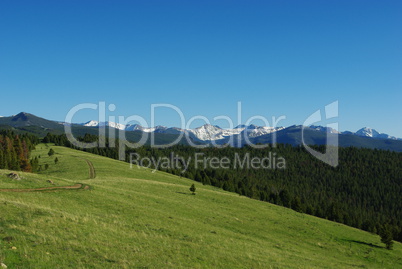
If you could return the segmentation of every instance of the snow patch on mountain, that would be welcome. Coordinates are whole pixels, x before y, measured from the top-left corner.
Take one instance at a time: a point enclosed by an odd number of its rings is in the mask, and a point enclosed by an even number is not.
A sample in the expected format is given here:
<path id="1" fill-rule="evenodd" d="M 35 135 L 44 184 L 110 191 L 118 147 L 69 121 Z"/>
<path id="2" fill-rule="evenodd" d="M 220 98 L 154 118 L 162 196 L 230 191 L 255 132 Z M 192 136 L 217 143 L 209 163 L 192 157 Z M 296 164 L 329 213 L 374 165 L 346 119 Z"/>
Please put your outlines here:
<path id="1" fill-rule="evenodd" d="M 284 127 L 271 127 L 259 126 L 252 125 L 245 127 L 242 133 L 248 136 L 249 137 L 256 137 L 268 134 L 279 131 L 284 129 Z"/>
<path id="2" fill-rule="evenodd" d="M 109 127 L 121 130 L 128 131 L 135 131 L 150 132 L 154 132 L 167 129 L 168 128 L 163 126 L 159 126 L 148 128 L 149 127 L 144 127 L 138 124 L 128 124 L 126 125 L 118 123 L 112 122 L 106 121 L 108 122 L 100 122 L 92 120 L 82 124 L 81 125 L 89 127 Z"/>
<path id="3" fill-rule="evenodd" d="M 168 129 L 168 128 L 164 126 L 148 127 L 144 127 L 138 124 L 135 124 L 131 125 L 129 124 L 125 126 L 125 130 L 128 131 L 140 131 L 149 133 L 152 132 L 161 132 L 164 130 Z"/>
<path id="4" fill-rule="evenodd" d="M 85 123 L 81 125 L 91 127 L 95 127 L 99 126 L 99 122 L 97 121 L 92 120 Z"/>
<path id="5" fill-rule="evenodd" d="M 110 127 L 115 128 L 121 130 L 125 130 L 126 126 L 125 125 L 113 122 L 100 122 L 92 120 L 81 125 L 91 127 Z"/>
<path id="6" fill-rule="evenodd" d="M 340 132 L 333 128 L 329 127 L 319 126 L 312 125 L 308 127 L 314 130 L 328 133 L 335 134 L 339 134 Z"/>
<path id="7" fill-rule="evenodd" d="M 218 140 L 237 135 L 241 135 L 251 137 L 256 137 L 274 132 L 280 130 L 284 129 L 284 127 L 275 128 L 273 127 L 267 127 L 251 125 L 248 126 L 244 125 L 239 125 L 232 129 L 224 129 L 218 126 L 210 125 L 211 124 L 206 124 L 202 126 L 194 129 L 188 129 L 184 132 L 194 135 L 198 139 L 204 141 L 209 141 Z"/>

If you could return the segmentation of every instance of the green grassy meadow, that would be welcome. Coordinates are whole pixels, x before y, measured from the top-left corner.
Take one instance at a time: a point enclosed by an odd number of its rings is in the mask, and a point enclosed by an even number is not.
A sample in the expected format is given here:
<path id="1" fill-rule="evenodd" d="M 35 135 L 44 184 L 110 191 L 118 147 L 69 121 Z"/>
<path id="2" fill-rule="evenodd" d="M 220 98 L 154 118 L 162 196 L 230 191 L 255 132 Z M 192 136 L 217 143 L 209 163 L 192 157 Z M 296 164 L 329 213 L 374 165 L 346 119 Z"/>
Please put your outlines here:
<path id="1" fill-rule="evenodd" d="M 0 261 L 10 268 L 306 268 L 402 268 L 402 245 L 396 242 L 392 251 L 385 249 L 378 236 L 340 224 L 299 213 L 289 209 L 244 197 L 215 188 L 196 183 L 196 195 L 191 195 L 189 188 L 193 181 L 158 171 L 154 173 L 147 169 L 132 167 L 127 163 L 62 147 L 40 144 L 32 153 L 32 157 L 41 155 L 40 164 L 49 164 L 49 169 L 43 170 L 38 174 L 19 173 L 23 180 L 17 181 L 4 176 L 10 171 L 0 170 L 0 188 L 30 188 L 49 187 L 47 180 L 52 180 L 55 186 L 66 186 L 82 183 L 90 185 L 90 190 L 60 190 L 53 192 L 0 192 Z M 88 161 L 93 164 L 97 176 L 90 180 Z M 51 147 L 57 153 L 50 158 L 47 154 Z M 55 156 L 59 159 L 59 164 L 54 163 Z"/>

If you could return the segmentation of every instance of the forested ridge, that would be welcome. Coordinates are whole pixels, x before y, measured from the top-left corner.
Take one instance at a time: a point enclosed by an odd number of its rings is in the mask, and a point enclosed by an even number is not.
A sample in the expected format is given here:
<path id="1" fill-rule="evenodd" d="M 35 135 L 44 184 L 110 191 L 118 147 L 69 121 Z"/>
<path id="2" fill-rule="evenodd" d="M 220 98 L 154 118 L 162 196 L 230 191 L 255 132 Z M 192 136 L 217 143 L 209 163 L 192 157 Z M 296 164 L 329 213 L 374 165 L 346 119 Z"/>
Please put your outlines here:
<path id="1" fill-rule="evenodd" d="M 229 158 L 231 167 L 227 169 L 206 167 L 196 167 L 194 159 L 190 160 L 188 169 L 183 173 L 181 168 L 169 168 L 160 170 L 192 179 L 201 183 L 211 185 L 252 198 L 292 208 L 297 211 L 328 219 L 371 232 L 377 233 L 385 227 L 391 230 L 395 240 L 402 241 L 402 205 L 401 201 L 402 187 L 402 153 L 353 147 L 339 148 L 339 166 L 334 168 L 314 158 L 302 147 L 279 144 L 275 147 L 269 146 L 263 149 L 256 149 L 248 146 L 240 148 L 216 148 L 210 147 L 201 149 L 180 145 L 162 149 L 153 148 L 146 146 L 126 151 L 126 160 L 129 160 L 130 153 L 135 153 L 142 157 L 156 158 L 163 157 L 170 158 L 173 153 L 186 160 L 198 153 L 205 157 Z M 235 166 L 236 158 L 243 159 L 246 155 L 263 158 L 269 156 L 274 156 L 278 160 L 281 156 L 286 162 L 286 169 L 280 169 L 273 167 L 269 169 L 252 169 L 245 167 Z M 118 159 L 118 146 L 109 148 L 106 142 L 106 147 L 88 149 L 84 151 L 112 158 Z M 44 142 L 50 142 L 69 147 L 73 147 L 64 135 L 53 135 L 49 134 L 44 138 Z M 87 135 L 80 138 L 81 141 L 88 142 L 96 141 L 99 137 L 92 135 Z M 322 152 L 326 149 L 321 145 L 314 148 Z"/>

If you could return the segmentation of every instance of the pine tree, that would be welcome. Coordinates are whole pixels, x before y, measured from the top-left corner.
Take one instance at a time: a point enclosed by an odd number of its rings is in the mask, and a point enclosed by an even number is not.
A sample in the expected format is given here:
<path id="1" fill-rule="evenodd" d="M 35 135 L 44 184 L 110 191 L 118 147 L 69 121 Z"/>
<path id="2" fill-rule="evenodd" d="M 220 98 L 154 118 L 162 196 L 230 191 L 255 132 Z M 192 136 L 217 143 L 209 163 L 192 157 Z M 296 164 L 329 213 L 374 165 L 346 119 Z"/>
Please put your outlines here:
<path id="1" fill-rule="evenodd" d="M 393 246 L 393 238 L 392 233 L 389 227 L 387 225 L 383 227 L 380 233 L 381 241 L 383 243 L 386 245 L 386 249 L 391 250 Z"/>
<path id="2" fill-rule="evenodd" d="M 292 201 L 291 206 L 292 209 L 298 212 L 303 213 L 302 204 L 300 199 L 297 195 Z"/>
<path id="3" fill-rule="evenodd" d="M 30 163 L 31 163 L 32 170 L 33 172 L 37 172 L 39 169 L 39 162 L 38 157 L 33 158 L 35 159 L 31 159 Z"/>
<path id="4" fill-rule="evenodd" d="M 48 153 L 48 156 L 53 156 L 55 153 L 53 149 L 51 148 Z"/>
<path id="5" fill-rule="evenodd" d="M 32 172 L 32 168 L 31 164 L 28 159 L 23 159 L 19 162 L 21 162 L 20 167 L 22 171 L 27 172 Z"/>
<path id="6" fill-rule="evenodd" d="M 194 196 L 195 194 L 196 188 L 194 184 L 193 183 L 189 189 L 192 193 Z"/>
<path id="7" fill-rule="evenodd" d="M 282 202 L 282 205 L 285 207 L 290 207 L 290 203 L 291 199 L 289 194 L 287 190 L 282 190 L 279 195 L 280 198 Z"/>

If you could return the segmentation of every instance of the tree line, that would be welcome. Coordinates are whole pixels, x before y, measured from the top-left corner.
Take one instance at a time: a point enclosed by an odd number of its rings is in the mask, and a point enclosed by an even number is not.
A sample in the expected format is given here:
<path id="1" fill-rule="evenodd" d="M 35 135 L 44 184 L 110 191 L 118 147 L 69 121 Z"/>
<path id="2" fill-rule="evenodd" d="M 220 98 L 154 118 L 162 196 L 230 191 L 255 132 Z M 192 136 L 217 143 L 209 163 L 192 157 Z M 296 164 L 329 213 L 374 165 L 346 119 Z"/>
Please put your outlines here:
<path id="1" fill-rule="evenodd" d="M 6 131 L 0 131 L 0 169 L 7 169 L 11 170 L 28 172 L 32 172 L 32 165 L 30 159 L 30 152 L 34 149 L 35 145 L 39 143 L 39 138 L 33 135 L 27 134 L 16 134 L 13 132 L 8 130 Z"/>

